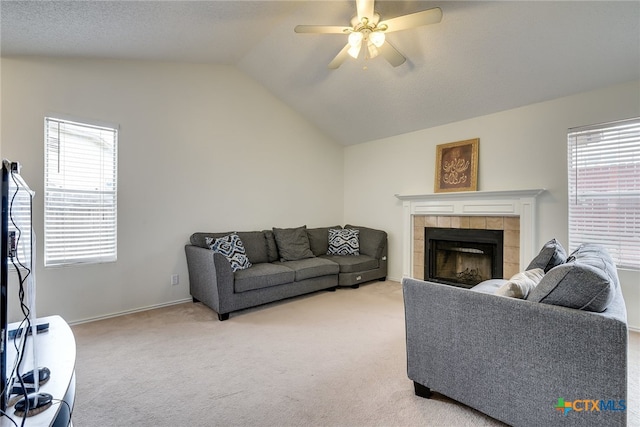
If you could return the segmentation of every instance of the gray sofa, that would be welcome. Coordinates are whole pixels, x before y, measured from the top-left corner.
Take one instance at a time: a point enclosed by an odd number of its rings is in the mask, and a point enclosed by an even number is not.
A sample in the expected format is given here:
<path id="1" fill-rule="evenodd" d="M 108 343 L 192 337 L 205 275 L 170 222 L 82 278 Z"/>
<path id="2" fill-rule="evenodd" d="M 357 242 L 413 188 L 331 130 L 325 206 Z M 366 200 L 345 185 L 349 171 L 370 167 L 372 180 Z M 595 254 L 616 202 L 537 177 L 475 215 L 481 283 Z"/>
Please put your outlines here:
<path id="1" fill-rule="evenodd" d="M 596 245 L 587 244 L 580 247 L 564 262 L 564 255 L 548 266 L 545 261 L 536 264 L 546 272 L 540 281 L 523 300 L 494 294 L 496 290 L 512 284 L 504 280 L 491 280 L 467 289 L 406 278 L 403 282 L 406 322 L 407 364 L 408 376 L 413 381 L 416 395 L 429 398 L 432 390 L 478 410 L 492 417 L 514 426 L 592 425 L 622 426 L 626 425 L 627 385 L 627 345 L 628 335 L 625 305 L 615 266 L 605 249 Z M 554 244 L 548 243 L 538 256 Z M 527 270 L 536 265 L 534 260 Z"/>
<path id="2" fill-rule="evenodd" d="M 334 290 L 339 286 L 356 288 L 362 283 L 373 280 L 385 280 L 387 272 L 387 232 L 360 226 L 346 225 L 344 229 L 340 226 L 315 228 L 302 227 L 248 232 L 220 233 L 194 233 L 185 247 L 189 276 L 190 292 L 195 302 L 200 301 L 218 313 L 219 320 L 226 320 L 231 312 L 325 289 Z M 241 251 L 247 256 L 240 261 L 241 267 L 232 267 L 233 253 L 224 255 L 211 249 L 212 242 L 235 234 L 242 243 Z M 355 244 L 351 241 L 339 247 L 337 252 L 341 253 L 355 250 L 357 254 L 334 255 L 330 253 L 329 230 L 355 230 L 356 235 Z M 332 249 L 336 252 L 335 244 Z"/>

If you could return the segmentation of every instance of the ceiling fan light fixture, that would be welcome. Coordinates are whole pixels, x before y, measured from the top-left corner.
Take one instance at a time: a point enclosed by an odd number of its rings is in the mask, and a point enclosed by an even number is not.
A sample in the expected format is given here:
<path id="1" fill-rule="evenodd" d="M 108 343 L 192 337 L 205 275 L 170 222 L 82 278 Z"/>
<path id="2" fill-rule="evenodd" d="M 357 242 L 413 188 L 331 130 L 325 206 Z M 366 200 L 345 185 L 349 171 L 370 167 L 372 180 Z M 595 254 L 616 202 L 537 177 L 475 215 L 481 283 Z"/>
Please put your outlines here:
<path id="1" fill-rule="evenodd" d="M 384 33 L 380 31 L 375 31 L 370 34 L 369 39 L 373 45 L 378 48 L 382 46 L 384 43 L 386 38 Z"/>
<path id="2" fill-rule="evenodd" d="M 370 40 L 369 40 L 367 44 L 368 58 L 371 59 L 372 59 L 378 56 L 379 52 L 379 51 L 376 45 Z"/>
<path id="3" fill-rule="evenodd" d="M 360 45 L 363 39 L 363 34 L 360 32 L 354 31 L 349 34 L 348 38 L 348 42 L 353 49 L 357 46 L 361 46 Z"/>
<path id="4" fill-rule="evenodd" d="M 359 55 L 361 48 L 361 44 L 357 44 L 359 45 L 351 46 L 348 50 L 348 54 L 355 59 L 357 59 Z"/>
<path id="5" fill-rule="evenodd" d="M 363 33 L 356 31 L 350 33 L 348 39 L 348 43 L 350 47 L 348 51 L 348 54 L 355 59 L 357 59 L 359 55 L 364 37 Z"/>

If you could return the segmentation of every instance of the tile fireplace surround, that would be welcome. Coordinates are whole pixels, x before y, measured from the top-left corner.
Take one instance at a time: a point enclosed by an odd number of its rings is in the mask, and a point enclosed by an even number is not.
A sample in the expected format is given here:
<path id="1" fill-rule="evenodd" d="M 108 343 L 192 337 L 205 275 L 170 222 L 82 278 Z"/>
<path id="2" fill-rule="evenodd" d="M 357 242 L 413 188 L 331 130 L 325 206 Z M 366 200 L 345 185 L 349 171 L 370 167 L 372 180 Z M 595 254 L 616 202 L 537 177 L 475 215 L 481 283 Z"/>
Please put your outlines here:
<path id="1" fill-rule="evenodd" d="M 456 193 L 440 193 L 417 195 L 396 195 L 403 203 L 403 230 L 402 261 L 403 277 L 411 277 L 424 280 L 424 228 L 429 227 L 504 230 L 504 249 L 503 277 L 508 278 L 525 268 L 528 262 L 534 257 L 538 250 L 536 238 L 536 197 L 545 191 L 544 189 L 528 190 L 460 192 Z"/>

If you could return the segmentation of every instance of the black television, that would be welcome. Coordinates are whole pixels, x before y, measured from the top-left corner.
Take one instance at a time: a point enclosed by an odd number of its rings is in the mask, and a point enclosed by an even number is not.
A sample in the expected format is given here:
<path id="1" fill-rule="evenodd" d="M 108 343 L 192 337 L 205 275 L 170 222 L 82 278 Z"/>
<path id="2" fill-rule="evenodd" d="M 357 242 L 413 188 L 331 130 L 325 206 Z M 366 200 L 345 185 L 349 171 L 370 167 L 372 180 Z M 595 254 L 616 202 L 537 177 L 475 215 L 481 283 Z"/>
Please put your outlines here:
<path id="1" fill-rule="evenodd" d="M 28 308 L 24 299 L 25 287 L 30 275 L 33 277 L 34 241 L 32 230 L 33 193 L 20 174 L 20 163 L 3 160 L 2 165 L 2 181 L 1 185 L 2 201 L 2 211 L 0 245 L 1 271 L 0 282 L 0 383 L 2 385 L 2 392 L 0 398 L 0 406 L 1 414 L 5 416 L 15 371 L 15 365 L 8 366 L 7 353 L 8 347 L 15 340 L 8 340 L 8 311 L 10 303 L 9 287 L 10 279 L 15 279 L 19 293 L 14 298 L 21 305 L 23 314 L 28 313 Z M 26 331 L 30 323 L 26 315 L 22 325 Z"/>

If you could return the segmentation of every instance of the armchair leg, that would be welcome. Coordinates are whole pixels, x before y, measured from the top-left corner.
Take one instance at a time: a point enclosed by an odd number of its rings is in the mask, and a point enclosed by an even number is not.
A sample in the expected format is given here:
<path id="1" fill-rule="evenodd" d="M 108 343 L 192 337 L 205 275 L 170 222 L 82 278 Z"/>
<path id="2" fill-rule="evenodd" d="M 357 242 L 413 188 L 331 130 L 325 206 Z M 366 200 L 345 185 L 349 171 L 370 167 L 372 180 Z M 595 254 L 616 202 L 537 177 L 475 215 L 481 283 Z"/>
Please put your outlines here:
<path id="1" fill-rule="evenodd" d="M 196 303 L 201 302 L 199 300 L 194 297 L 192 297 L 193 303 Z"/>
<path id="2" fill-rule="evenodd" d="M 414 389 L 415 395 L 420 397 L 427 398 L 431 398 L 432 394 L 431 390 L 427 387 L 420 384 L 414 381 Z"/>
<path id="3" fill-rule="evenodd" d="M 229 313 L 222 314 L 218 313 L 218 317 L 219 321 L 224 321 L 229 319 Z"/>

